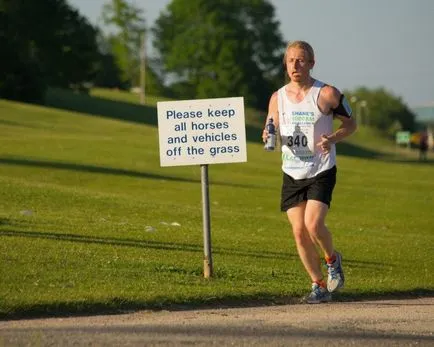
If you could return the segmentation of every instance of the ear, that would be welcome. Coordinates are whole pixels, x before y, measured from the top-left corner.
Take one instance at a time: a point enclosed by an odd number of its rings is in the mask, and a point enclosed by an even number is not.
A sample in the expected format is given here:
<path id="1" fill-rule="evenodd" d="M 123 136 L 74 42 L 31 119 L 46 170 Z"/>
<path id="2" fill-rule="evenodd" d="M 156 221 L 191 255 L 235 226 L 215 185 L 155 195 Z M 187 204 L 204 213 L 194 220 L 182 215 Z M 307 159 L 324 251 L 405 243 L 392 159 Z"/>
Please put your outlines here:
<path id="1" fill-rule="evenodd" d="M 315 60 L 312 60 L 311 64 L 311 68 L 309 69 L 313 69 L 315 65 Z"/>

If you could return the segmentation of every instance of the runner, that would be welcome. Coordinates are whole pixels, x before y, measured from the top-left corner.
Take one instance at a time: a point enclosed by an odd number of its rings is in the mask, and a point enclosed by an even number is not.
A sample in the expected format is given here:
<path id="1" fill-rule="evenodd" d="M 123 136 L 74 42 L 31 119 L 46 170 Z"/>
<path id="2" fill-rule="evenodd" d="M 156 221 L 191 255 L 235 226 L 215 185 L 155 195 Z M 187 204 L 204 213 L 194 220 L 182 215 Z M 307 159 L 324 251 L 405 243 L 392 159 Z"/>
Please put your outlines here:
<path id="1" fill-rule="evenodd" d="M 419 158 L 421 161 L 425 161 L 427 160 L 428 142 L 428 131 L 423 131 L 420 136 L 419 149 Z"/>
<path id="2" fill-rule="evenodd" d="M 341 254 L 335 250 L 331 234 L 324 223 L 329 209 L 336 180 L 336 155 L 335 144 L 356 131 L 356 122 L 351 116 L 352 112 L 346 99 L 336 88 L 315 79 L 310 75 L 315 63 L 314 51 L 308 43 L 301 40 L 288 43 L 284 58 L 284 62 L 290 81 L 271 96 L 266 124 L 269 118 L 273 118 L 274 123 L 279 130 L 281 136 L 283 181 L 281 197 L 281 211 L 286 212 L 291 225 L 299 256 L 312 282 L 312 290 L 306 298 L 307 303 L 327 302 L 331 300 L 331 293 L 345 286 Z M 328 270 L 327 284 L 323 276 L 320 259 L 323 254 Z M 333 117 L 342 122 L 337 130 L 333 132 Z M 265 142 L 268 134 L 265 128 L 262 137 Z"/>

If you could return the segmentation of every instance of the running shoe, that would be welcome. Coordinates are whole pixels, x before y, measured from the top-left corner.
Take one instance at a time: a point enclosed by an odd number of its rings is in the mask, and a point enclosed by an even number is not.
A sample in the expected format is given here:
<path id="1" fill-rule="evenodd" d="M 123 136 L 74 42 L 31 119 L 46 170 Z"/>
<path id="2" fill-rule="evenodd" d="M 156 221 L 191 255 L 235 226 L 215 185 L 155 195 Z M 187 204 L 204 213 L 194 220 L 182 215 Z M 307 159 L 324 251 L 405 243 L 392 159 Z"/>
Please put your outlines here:
<path id="1" fill-rule="evenodd" d="M 336 258 L 334 262 L 327 265 L 328 276 L 327 283 L 327 288 L 329 292 L 333 292 L 339 289 L 344 287 L 344 282 L 345 280 L 343 271 L 342 266 L 342 257 L 340 253 L 336 252 Z"/>
<path id="2" fill-rule="evenodd" d="M 317 304 L 321 303 L 330 302 L 332 298 L 330 292 L 325 288 L 320 287 L 317 283 L 313 283 L 312 286 L 312 291 L 309 295 L 305 297 L 304 301 L 309 304 Z"/>

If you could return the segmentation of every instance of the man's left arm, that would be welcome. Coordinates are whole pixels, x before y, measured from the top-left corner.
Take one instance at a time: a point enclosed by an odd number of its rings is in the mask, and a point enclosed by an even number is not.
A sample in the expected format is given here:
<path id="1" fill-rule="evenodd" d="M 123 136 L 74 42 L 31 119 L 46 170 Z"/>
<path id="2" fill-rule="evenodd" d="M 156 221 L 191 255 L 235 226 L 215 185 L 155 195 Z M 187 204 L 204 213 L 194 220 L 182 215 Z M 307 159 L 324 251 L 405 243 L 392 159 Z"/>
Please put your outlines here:
<path id="1" fill-rule="evenodd" d="M 348 103 L 344 95 L 340 93 L 337 89 L 331 86 L 326 86 L 321 96 L 323 108 L 328 110 L 327 114 L 332 113 L 334 117 L 338 119 L 341 123 L 337 130 L 330 134 L 323 134 L 321 137 L 321 141 L 317 145 L 323 150 L 324 154 L 329 152 L 331 143 L 336 143 L 341 141 L 353 133 L 357 128 L 357 123 L 353 117 L 351 108 Z"/>
<path id="2" fill-rule="evenodd" d="M 340 115 L 335 115 L 335 118 L 339 119 L 341 123 L 339 127 L 336 131 L 329 135 L 327 135 L 327 139 L 333 143 L 335 143 L 339 142 L 353 133 L 354 133 L 357 128 L 357 124 L 354 118 Z"/>

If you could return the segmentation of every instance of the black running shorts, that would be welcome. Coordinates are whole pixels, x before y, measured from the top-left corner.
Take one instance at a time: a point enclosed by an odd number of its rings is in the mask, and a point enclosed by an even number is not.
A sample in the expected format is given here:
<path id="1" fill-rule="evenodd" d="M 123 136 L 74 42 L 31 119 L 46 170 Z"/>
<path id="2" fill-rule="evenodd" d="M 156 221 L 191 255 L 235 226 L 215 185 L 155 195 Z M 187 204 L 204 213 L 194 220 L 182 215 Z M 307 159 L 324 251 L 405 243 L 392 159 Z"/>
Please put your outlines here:
<path id="1" fill-rule="evenodd" d="M 332 198 L 332 194 L 336 181 L 337 169 L 335 165 L 333 168 L 322 172 L 312 178 L 296 180 L 285 173 L 283 173 L 283 182 L 281 194 L 281 211 L 285 212 L 290 208 L 295 206 L 304 201 L 311 200 L 318 200 L 328 205 L 329 208 Z"/>

